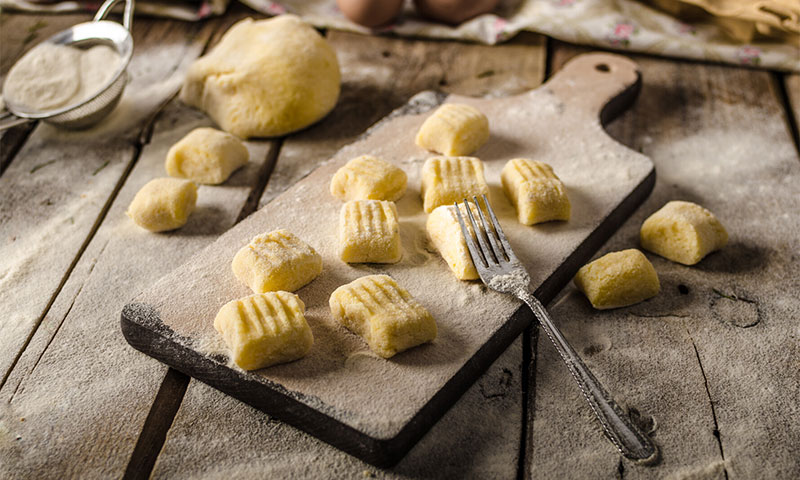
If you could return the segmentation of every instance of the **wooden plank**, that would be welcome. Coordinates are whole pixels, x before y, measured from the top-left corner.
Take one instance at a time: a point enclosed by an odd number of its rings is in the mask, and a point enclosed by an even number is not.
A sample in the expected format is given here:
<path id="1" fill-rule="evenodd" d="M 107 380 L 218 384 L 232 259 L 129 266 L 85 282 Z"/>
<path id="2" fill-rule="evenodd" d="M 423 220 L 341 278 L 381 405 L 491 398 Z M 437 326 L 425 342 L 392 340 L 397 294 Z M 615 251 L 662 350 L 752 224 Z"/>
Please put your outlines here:
<path id="1" fill-rule="evenodd" d="M 180 22 L 141 22 L 136 24 L 134 39 L 138 47 L 128 70 L 132 78 L 117 109 L 97 127 L 81 131 L 64 131 L 43 123 L 38 125 L 0 180 L 0 187 L 5 193 L 0 201 L 0 221 L 3 233 L 0 243 L 0 288 L 11 293 L 0 298 L 0 310 L 4 311 L 3 326 L 4 334 L 0 339 L 0 371 L 4 379 L 45 313 L 104 214 L 111 199 L 138 156 L 139 137 L 146 122 L 174 93 L 190 60 L 200 54 L 213 30 L 212 25 L 189 24 L 179 30 Z"/>
<path id="2" fill-rule="evenodd" d="M 615 396 L 637 410 L 633 415 L 650 428 L 661 451 L 661 462 L 651 468 L 622 461 L 605 439 L 586 404 L 546 338 L 539 337 L 535 352 L 535 390 L 529 400 L 529 447 L 526 469 L 529 478 L 548 478 L 554 475 L 581 478 L 639 478 L 701 476 L 705 478 L 795 478 L 800 472 L 795 447 L 800 439 L 800 425 L 787 419 L 798 416 L 797 342 L 789 332 L 796 331 L 799 256 L 796 250 L 800 222 L 800 170 L 797 153 L 785 127 L 776 90 L 769 73 L 728 67 L 636 57 L 643 71 L 643 90 L 635 108 L 609 127 L 612 136 L 653 158 L 659 176 L 654 193 L 598 254 L 638 246 L 638 230 L 643 220 L 670 199 L 690 200 L 704 205 L 719 217 L 730 233 L 730 244 L 692 268 L 649 254 L 661 280 L 662 292 L 654 299 L 632 307 L 602 312 L 591 310 L 584 297 L 569 285 L 551 310 L 572 343 Z M 576 51 L 562 46 L 556 48 L 556 68 Z"/>
<path id="3" fill-rule="evenodd" d="M 128 347 L 119 331 L 119 310 L 127 299 L 184 261 L 196 251 L 233 225 L 270 157 L 274 143 L 268 141 L 248 142 L 252 161 L 222 186 L 200 186 L 198 194 L 198 206 L 187 225 L 171 234 L 151 234 L 134 225 L 124 213 L 133 196 L 144 183 L 164 174 L 163 164 L 167 149 L 194 127 L 212 124 L 204 115 L 182 106 L 176 101 L 171 104 L 154 125 L 152 141 L 146 146 L 76 268 L 2 391 L 2 397 L 9 402 L 9 418 L 26 420 L 11 425 L 11 430 L 22 439 L 17 444 L 22 450 L 0 449 L 0 464 L 22 475 L 109 477 L 122 475 L 166 369 L 157 362 L 151 361 Z M 59 405 L 54 409 L 51 401 L 56 397 Z M 25 445 L 37 446 L 26 450 Z"/>
<path id="4" fill-rule="evenodd" d="M 241 478 L 514 478 L 517 466 L 516 459 L 522 418 L 520 400 L 520 376 L 521 342 L 519 338 L 400 463 L 392 469 L 378 469 L 327 445 L 304 433 L 270 417 L 200 382 L 192 381 L 158 460 L 152 478 L 198 477 Z"/>
<path id="5" fill-rule="evenodd" d="M 518 339 L 508 350 L 392 472 L 377 470 L 261 413 L 195 381 L 191 383 L 155 468 L 154 477 L 170 477 L 180 472 L 188 476 L 213 473 L 220 476 L 269 471 L 281 476 L 394 476 L 439 475 L 457 477 L 468 475 L 504 478 L 516 475 L 521 420 L 520 385 L 521 343 Z M 334 112 L 320 124 L 284 141 L 275 171 L 262 198 L 263 205 L 330 156 L 342 145 L 352 141 L 364 128 L 420 90 L 448 87 L 440 84 L 442 79 L 461 94 L 512 94 L 538 86 L 543 76 L 544 46 L 540 37 L 526 35 L 516 43 L 497 47 L 484 47 L 447 42 L 427 42 L 373 37 L 367 42 L 358 35 L 332 33 L 330 38 L 337 50 L 345 80 L 342 99 Z M 495 73 L 487 75 L 487 62 Z M 190 443 L 195 454 L 186 450 Z M 475 422 L 476 417 L 491 420 Z"/>
<path id="6" fill-rule="evenodd" d="M 187 226 L 170 234 L 149 234 L 132 225 L 123 212 L 139 187 L 156 176 L 164 176 L 163 160 L 170 145 L 195 126 L 210 124 L 206 117 L 175 102 L 155 122 L 118 134 L 134 144 L 145 142 L 140 158 L 137 151 L 120 182 L 128 182 L 109 198 L 110 210 L 101 212 L 102 225 L 85 248 L 21 357 L 0 390 L 3 408 L 0 412 L 0 475 L 25 476 L 37 475 L 107 477 L 123 474 L 166 368 L 134 353 L 120 336 L 118 322 L 119 309 L 125 300 L 168 271 L 234 223 L 254 196 L 253 185 L 262 187 L 277 150 L 274 141 L 249 142 L 252 162 L 220 187 L 200 187 L 198 208 Z M 147 38 L 137 43 L 138 71 L 134 74 L 142 85 L 136 96 L 139 108 L 126 111 L 130 115 L 152 115 L 161 99 L 159 84 L 178 87 L 186 67 L 223 29 L 250 12 L 238 7 L 226 17 L 199 24 L 160 20 L 138 21 L 135 30 Z M 47 404 L 49 398 L 60 398 L 60 407 L 52 411 Z"/>

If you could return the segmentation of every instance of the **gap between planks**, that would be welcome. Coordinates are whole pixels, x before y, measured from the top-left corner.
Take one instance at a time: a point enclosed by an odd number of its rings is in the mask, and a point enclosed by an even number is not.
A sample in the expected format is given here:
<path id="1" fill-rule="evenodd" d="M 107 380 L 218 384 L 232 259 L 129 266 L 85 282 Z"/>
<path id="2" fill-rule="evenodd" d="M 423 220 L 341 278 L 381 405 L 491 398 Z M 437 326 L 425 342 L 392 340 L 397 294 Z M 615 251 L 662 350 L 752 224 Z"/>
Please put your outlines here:
<path id="1" fill-rule="evenodd" d="M 798 159 L 800 162 L 800 132 L 798 124 L 800 121 L 800 73 L 793 73 L 793 74 L 773 72 L 773 79 L 780 103 L 782 104 L 784 111 L 786 125 L 798 153 Z"/>

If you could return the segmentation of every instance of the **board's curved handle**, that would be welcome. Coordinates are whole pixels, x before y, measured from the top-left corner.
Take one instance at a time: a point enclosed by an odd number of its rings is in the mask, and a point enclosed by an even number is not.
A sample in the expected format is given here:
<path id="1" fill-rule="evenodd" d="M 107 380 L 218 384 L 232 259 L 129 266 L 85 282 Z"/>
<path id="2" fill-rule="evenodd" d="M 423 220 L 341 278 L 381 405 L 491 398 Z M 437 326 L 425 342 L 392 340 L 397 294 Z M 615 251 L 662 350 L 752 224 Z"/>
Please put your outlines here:
<path id="1" fill-rule="evenodd" d="M 637 64 L 624 56 L 607 53 L 590 53 L 574 57 L 543 86 L 557 96 L 562 102 L 598 115 L 603 123 L 608 122 L 628 107 L 635 100 L 641 85 L 641 74 Z"/>

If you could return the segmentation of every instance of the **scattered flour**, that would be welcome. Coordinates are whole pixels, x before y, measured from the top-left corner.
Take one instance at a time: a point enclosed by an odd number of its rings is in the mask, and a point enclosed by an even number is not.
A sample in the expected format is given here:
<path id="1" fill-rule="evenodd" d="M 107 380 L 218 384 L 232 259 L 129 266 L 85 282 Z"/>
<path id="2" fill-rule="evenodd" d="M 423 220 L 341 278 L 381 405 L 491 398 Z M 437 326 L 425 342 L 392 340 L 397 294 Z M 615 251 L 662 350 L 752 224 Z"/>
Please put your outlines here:
<path id="1" fill-rule="evenodd" d="M 520 285 L 527 287 L 530 280 L 529 276 L 526 271 L 520 269 L 518 270 L 514 270 L 507 274 L 495 276 L 489 281 L 488 286 L 493 289 L 502 292 L 510 293 L 520 288 Z"/>
<path id="2" fill-rule="evenodd" d="M 12 67 L 3 87 L 4 97 L 16 105 L 37 111 L 48 111 L 80 103 L 96 95 L 113 76 L 120 61 L 120 57 L 110 46 L 100 45 L 84 50 L 68 46 L 42 43 L 29 51 Z"/>
<path id="3" fill-rule="evenodd" d="M 413 142 L 413 137 L 396 133 L 416 131 L 427 115 L 411 113 L 385 120 L 280 196 L 229 231 L 182 267 L 165 277 L 136 300 L 156 307 L 163 322 L 188 342 L 187 346 L 223 366 L 227 361 L 214 358 L 218 353 L 212 321 L 221 305 L 251 292 L 234 278 L 230 266 L 234 254 L 256 234 L 285 227 L 311 245 L 323 258 L 323 273 L 297 293 L 306 305 L 306 316 L 316 341 L 308 356 L 298 361 L 244 374 L 252 380 L 276 382 L 301 401 L 374 438 L 392 438 L 486 342 L 504 324 L 519 305 L 517 298 L 492 291 L 477 282 L 458 282 L 440 257 L 427 251 L 425 217 L 420 200 L 420 166 L 415 160 L 425 156 Z M 516 109 L 519 115 L 508 113 L 519 98 L 484 100 L 453 96 L 451 100 L 474 105 L 490 117 L 494 136 L 476 153 L 485 163 L 492 205 L 517 256 L 528 269 L 536 286 L 542 283 L 636 184 L 650 172 L 651 162 L 600 135 L 574 136 L 570 142 L 559 142 L 575 124 L 597 121 L 593 118 L 575 118 L 568 110 L 552 119 L 547 133 L 520 129 L 526 111 L 543 111 L 549 97 L 528 96 L 529 109 Z M 347 265 L 338 260 L 336 221 L 342 203 L 331 196 L 328 189 L 332 174 L 349 159 L 367 152 L 403 167 L 408 176 L 408 191 L 397 203 L 404 254 L 403 260 L 393 265 Z M 363 354 L 367 349 L 362 339 L 348 332 L 331 317 L 328 300 L 332 290 L 359 277 L 387 272 L 435 317 L 440 333 L 434 342 L 402 353 L 389 361 L 373 359 Z M 530 227 L 520 225 L 499 184 L 500 172 L 508 159 L 518 156 L 547 157 L 567 186 L 574 209 L 571 221 Z M 602 159 L 604 175 L 597 175 L 597 151 L 614 151 Z M 607 173 L 628 167 L 635 178 L 621 178 Z M 425 96 L 415 97 L 424 111 L 430 108 Z"/>

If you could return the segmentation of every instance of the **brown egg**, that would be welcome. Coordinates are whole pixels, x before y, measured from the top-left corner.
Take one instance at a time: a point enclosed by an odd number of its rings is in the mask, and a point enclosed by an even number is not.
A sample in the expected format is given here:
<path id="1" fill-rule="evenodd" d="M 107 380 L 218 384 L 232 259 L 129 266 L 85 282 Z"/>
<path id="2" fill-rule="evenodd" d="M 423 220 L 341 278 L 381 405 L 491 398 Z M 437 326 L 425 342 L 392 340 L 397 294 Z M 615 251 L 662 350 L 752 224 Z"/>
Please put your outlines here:
<path id="1" fill-rule="evenodd" d="M 387 24 L 397 16 L 401 11 L 404 0 L 337 0 L 337 4 L 342 13 L 350 20 L 358 24 L 368 27 L 376 27 Z"/>
<path id="2" fill-rule="evenodd" d="M 482 14 L 490 12 L 499 2 L 499 0 L 414 0 L 418 12 L 423 16 L 451 24 L 459 24 L 466 20 Z"/>

